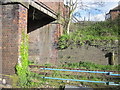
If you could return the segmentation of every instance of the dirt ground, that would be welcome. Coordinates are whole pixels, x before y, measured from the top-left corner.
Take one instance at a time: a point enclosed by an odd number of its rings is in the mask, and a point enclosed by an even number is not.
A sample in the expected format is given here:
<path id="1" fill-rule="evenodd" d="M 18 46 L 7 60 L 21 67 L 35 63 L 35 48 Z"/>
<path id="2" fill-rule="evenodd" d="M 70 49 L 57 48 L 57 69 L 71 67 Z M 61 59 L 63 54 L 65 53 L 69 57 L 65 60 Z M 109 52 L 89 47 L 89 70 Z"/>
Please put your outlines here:
<path id="1" fill-rule="evenodd" d="M 97 64 L 108 65 L 110 61 L 109 62 L 109 57 L 106 57 L 106 56 L 108 52 L 103 52 L 101 48 L 93 47 L 95 46 L 91 46 L 85 47 L 87 46 L 83 46 L 78 48 L 73 48 L 69 47 L 69 48 L 63 50 L 59 50 L 58 53 L 58 64 L 61 64 L 66 62 L 70 63 L 84 61 L 82 62 L 87 62 L 85 61 L 95 63 Z M 115 64 L 118 64 L 117 58 L 115 58 Z"/>

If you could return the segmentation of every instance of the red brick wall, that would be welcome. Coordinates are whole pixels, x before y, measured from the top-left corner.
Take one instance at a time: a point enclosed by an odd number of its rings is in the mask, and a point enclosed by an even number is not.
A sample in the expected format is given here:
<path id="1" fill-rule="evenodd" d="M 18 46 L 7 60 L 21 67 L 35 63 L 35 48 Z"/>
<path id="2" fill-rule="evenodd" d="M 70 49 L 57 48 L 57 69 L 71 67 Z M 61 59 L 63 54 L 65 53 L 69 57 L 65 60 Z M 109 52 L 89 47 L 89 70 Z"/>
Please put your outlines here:
<path id="1" fill-rule="evenodd" d="M 110 14 L 112 20 L 114 20 L 118 15 L 119 13 L 120 15 L 120 11 L 111 11 Z"/>
<path id="2" fill-rule="evenodd" d="M 3 61 L 2 63 L 3 73 L 6 74 L 14 74 L 15 72 L 15 65 L 17 64 L 20 52 L 19 54 L 19 52 L 21 40 L 22 30 L 24 30 L 27 34 L 27 19 L 28 9 L 23 6 L 20 4 L 5 4 L 7 5 L 2 5 L 2 22 L 1 21 L 0 23 L 2 23 L 2 61 Z M 50 44 L 52 42 L 51 46 L 47 52 L 47 48 L 45 52 L 45 53 L 49 53 L 50 56 L 48 57 L 51 58 L 47 61 L 55 64 L 55 63 L 57 59 L 57 50 L 55 48 L 54 43 L 57 42 L 58 37 L 62 34 L 62 28 L 60 24 L 52 24 L 54 25 L 49 25 L 45 27 L 48 29 L 43 28 L 43 33 L 45 32 L 44 36 L 45 35 L 50 35 L 47 37 L 49 37 L 53 38 L 49 40 Z M 60 10 L 63 10 L 63 4 L 64 3 L 60 2 L 61 3 L 55 2 L 51 4 L 46 2 L 46 6 L 47 5 L 51 8 L 56 11 L 58 11 L 59 7 L 59 5 L 61 6 Z M 46 42 L 46 47 L 44 48 L 48 47 L 49 43 L 48 42 L 48 46 L 46 41 L 44 41 L 39 43 L 44 43 Z M 45 62 L 47 62 L 44 59 L 42 60 Z M 36 35 L 36 34 L 32 36 L 35 37 Z M 51 34 L 50 32 L 49 30 L 51 30 Z M 40 47 L 39 45 L 38 43 L 38 47 Z M 39 55 L 39 51 L 37 54 Z M 50 50 L 52 51 L 49 52 L 49 50 Z M 38 32 L 36 31 L 35 31 L 36 33 Z M 48 33 L 48 34 L 46 33 L 47 31 Z M 34 46 L 35 48 L 35 45 Z"/>
<path id="3" fill-rule="evenodd" d="M 50 0 L 50 1 L 49 0 L 37 0 L 45 4 L 46 5 L 57 13 L 60 12 L 62 16 L 63 15 L 63 11 L 64 11 L 64 4 L 62 0 L 60 0 L 60 2 L 58 2 L 58 0 L 56 2 L 52 2 L 52 0 Z M 53 1 L 55 1 L 55 0 L 53 0 Z M 49 1 L 49 2 L 48 1 Z"/>
<path id="4" fill-rule="evenodd" d="M 67 6 L 64 6 L 63 16 L 66 18 L 70 17 L 68 16 L 70 11 L 70 8 Z"/>
<path id="5" fill-rule="evenodd" d="M 6 5 L 2 5 L 2 22 L 1 21 L 0 23 L 2 23 L 2 61 L 3 74 L 9 74 L 7 75 L 14 74 L 15 72 L 15 65 L 17 64 L 19 53 L 19 49 L 21 37 L 21 32 L 24 28 L 25 31 L 27 31 L 27 9 L 22 6 L 23 5 L 15 4 L 8 4 Z"/>
<path id="6" fill-rule="evenodd" d="M 0 73 L 2 73 L 2 6 L 0 4 Z M 0 78 L 2 77 L 1 75 Z"/>

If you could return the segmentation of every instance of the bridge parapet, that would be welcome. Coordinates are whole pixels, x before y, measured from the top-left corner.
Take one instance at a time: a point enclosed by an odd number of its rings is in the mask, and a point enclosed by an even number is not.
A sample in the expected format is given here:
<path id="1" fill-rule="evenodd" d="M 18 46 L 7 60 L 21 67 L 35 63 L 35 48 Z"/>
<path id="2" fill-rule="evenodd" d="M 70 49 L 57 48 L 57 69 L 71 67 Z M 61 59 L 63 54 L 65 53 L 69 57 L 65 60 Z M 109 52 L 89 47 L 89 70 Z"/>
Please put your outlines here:
<path id="1" fill-rule="evenodd" d="M 50 8 L 57 13 L 60 13 L 63 17 L 64 5 L 64 1 L 62 0 L 36 0 L 40 2 L 41 2 L 46 5 Z"/>
<path id="2" fill-rule="evenodd" d="M 57 19 L 57 14 L 59 10 L 59 8 L 58 8 L 60 3 L 64 3 L 62 2 L 45 2 L 45 0 L 18 0 L 20 1 L 16 0 L 1 0 L 0 3 L 4 4 L 8 4 L 12 3 L 10 4 L 15 3 L 22 4 L 24 6 L 29 9 L 30 5 L 31 6 L 37 9 L 50 16 L 55 19 Z"/>

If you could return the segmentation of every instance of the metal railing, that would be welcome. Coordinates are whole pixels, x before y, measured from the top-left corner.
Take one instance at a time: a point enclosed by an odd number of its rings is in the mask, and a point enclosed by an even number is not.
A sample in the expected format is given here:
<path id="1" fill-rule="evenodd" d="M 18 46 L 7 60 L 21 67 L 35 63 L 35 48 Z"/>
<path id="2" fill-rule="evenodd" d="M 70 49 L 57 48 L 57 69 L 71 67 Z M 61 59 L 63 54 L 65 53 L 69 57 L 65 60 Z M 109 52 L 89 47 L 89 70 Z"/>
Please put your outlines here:
<path id="1" fill-rule="evenodd" d="M 59 69 L 47 68 L 41 68 L 39 69 L 46 70 L 50 70 L 61 71 L 65 71 L 78 72 L 91 73 L 98 73 L 105 74 L 113 76 L 120 76 L 120 74 L 113 74 L 113 72 L 109 72 L 97 71 L 92 71 L 80 70 L 73 70 L 63 69 Z"/>
<path id="2" fill-rule="evenodd" d="M 101 81 L 97 81 L 85 80 L 72 79 L 67 79 L 59 78 L 47 77 L 41 77 L 47 79 L 62 80 L 75 81 L 83 82 L 87 82 L 98 83 L 103 83 L 107 85 L 120 85 L 120 81 L 119 84 L 117 84 L 113 82 Z"/>
<path id="3" fill-rule="evenodd" d="M 39 68 L 42 70 L 46 70 L 59 71 L 64 71 L 77 72 L 91 73 L 92 73 L 106 74 L 107 75 L 114 76 L 118 76 L 119 78 L 120 74 L 113 74 L 113 72 L 109 72 L 99 71 L 94 71 L 80 70 L 76 70 L 62 69 L 48 68 Z M 41 77 L 47 79 L 61 80 L 75 81 L 83 82 L 87 82 L 98 83 L 103 83 L 107 85 L 120 85 L 120 81 L 119 83 L 117 83 L 106 81 L 96 81 L 86 80 L 72 79 L 56 78 L 52 77 Z"/>

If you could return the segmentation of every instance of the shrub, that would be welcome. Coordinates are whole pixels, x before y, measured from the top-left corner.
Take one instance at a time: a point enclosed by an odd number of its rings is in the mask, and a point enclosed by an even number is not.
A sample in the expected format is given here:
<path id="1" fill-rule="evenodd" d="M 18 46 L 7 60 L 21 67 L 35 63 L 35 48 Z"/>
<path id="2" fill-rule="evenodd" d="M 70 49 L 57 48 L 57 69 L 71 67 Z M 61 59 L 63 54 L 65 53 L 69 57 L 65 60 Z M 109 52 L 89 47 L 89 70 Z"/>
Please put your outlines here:
<path id="1" fill-rule="evenodd" d="M 69 40 L 70 38 L 68 34 L 66 34 L 62 35 L 59 39 L 58 44 L 58 49 L 64 49 L 68 47 L 69 45 Z"/>
<path id="2" fill-rule="evenodd" d="M 74 45 L 79 46 L 83 45 L 87 43 L 88 44 L 87 42 L 92 43 L 97 42 L 95 41 L 106 40 L 110 42 L 114 40 L 117 40 L 118 38 L 118 23 L 117 21 L 119 20 L 114 20 L 116 21 L 105 21 L 93 23 L 90 25 L 81 27 L 78 23 L 78 26 L 74 32 L 72 32 L 68 35 L 69 34 L 63 34 L 59 39 L 58 45 L 59 49 L 65 49 L 72 45 L 72 46 Z"/>

